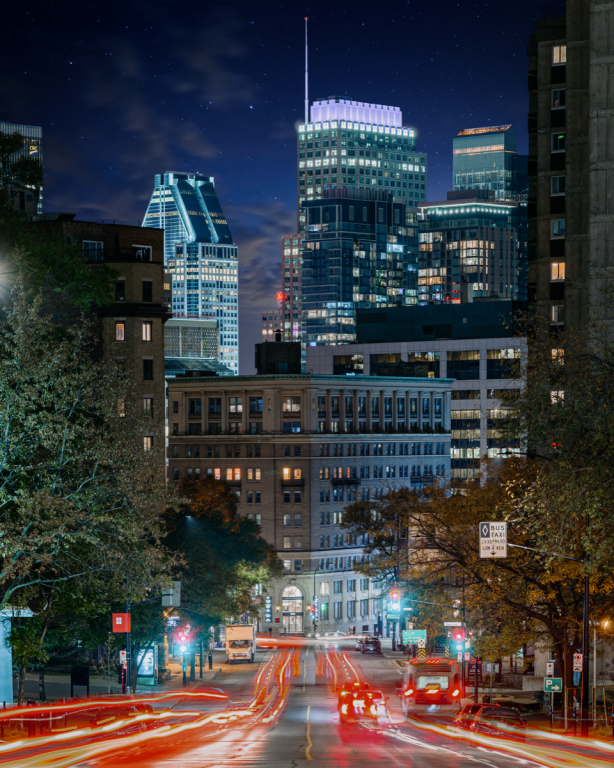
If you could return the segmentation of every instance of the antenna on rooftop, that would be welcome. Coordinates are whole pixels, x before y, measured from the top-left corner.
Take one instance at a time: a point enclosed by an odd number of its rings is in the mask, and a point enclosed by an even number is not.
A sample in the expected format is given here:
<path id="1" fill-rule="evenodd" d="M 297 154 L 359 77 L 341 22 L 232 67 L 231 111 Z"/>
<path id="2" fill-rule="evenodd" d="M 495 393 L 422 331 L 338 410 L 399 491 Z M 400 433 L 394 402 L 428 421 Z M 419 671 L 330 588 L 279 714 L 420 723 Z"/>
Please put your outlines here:
<path id="1" fill-rule="evenodd" d="M 309 123 L 309 111 L 308 88 L 308 17 L 305 17 L 305 124 Z"/>

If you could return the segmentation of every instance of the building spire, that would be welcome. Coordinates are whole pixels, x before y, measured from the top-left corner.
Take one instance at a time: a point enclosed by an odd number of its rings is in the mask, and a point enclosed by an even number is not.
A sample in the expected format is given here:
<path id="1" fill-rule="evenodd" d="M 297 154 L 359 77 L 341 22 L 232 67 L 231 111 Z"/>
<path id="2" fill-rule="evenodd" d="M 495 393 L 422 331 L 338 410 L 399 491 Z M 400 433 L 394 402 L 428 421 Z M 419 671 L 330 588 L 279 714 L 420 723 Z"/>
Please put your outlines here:
<path id="1" fill-rule="evenodd" d="M 309 110 L 308 87 L 308 17 L 305 17 L 305 124 L 309 123 Z"/>

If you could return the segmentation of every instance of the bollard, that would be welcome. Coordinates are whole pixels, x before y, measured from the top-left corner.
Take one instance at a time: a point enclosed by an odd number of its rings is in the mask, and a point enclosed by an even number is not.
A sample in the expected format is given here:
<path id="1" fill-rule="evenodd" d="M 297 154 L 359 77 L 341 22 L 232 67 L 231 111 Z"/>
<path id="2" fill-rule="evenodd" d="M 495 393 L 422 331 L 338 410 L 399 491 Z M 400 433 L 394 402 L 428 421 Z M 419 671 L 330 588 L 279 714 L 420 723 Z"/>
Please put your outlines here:
<path id="1" fill-rule="evenodd" d="M 208 654 L 208 667 L 211 671 L 212 669 L 212 654 L 210 651 Z"/>

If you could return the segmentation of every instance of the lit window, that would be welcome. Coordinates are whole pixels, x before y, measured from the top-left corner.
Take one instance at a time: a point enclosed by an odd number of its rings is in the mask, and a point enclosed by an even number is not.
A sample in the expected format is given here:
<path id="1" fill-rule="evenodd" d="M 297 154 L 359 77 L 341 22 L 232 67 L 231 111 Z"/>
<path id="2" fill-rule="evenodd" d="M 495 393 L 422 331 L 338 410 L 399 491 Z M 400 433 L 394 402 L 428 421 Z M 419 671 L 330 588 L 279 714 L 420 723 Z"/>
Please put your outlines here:
<path id="1" fill-rule="evenodd" d="M 284 549 L 291 549 L 292 547 L 292 537 L 290 536 L 285 536 L 284 539 Z"/>
<path id="2" fill-rule="evenodd" d="M 551 152 L 565 152 L 565 133 L 563 132 L 551 133 Z"/>
<path id="3" fill-rule="evenodd" d="M 282 470 L 282 474 L 283 480 L 290 480 L 291 478 L 291 469 L 288 467 L 284 467 Z"/>
<path id="4" fill-rule="evenodd" d="M 557 45 L 552 47 L 552 64 L 555 65 L 566 64 L 566 45 Z"/>
<path id="5" fill-rule="evenodd" d="M 221 480 L 221 469 L 219 468 L 215 468 L 214 470 L 215 480 Z"/>
<path id="6" fill-rule="evenodd" d="M 565 305 L 552 305 L 550 308 L 550 324 L 560 324 L 564 323 L 564 313 Z"/>
<path id="7" fill-rule="evenodd" d="M 235 468 L 234 471 L 234 479 L 237 480 L 241 480 L 241 469 L 239 468 Z"/>
<path id="8" fill-rule="evenodd" d="M 143 441 L 143 446 L 145 451 L 149 451 L 152 449 L 153 443 L 153 437 L 149 436 L 144 436 Z"/>
<path id="9" fill-rule="evenodd" d="M 118 417 L 120 418 L 124 418 L 126 417 L 126 413 L 125 400 L 121 399 L 122 400 L 118 400 Z"/>
<path id="10" fill-rule="evenodd" d="M 301 479 L 301 474 L 302 470 L 300 468 L 298 469 L 294 469 L 293 476 L 294 474 L 294 479 Z"/>
<path id="11" fill-rule="evenodd" d="M 248 468 L 247 471 L 247 480 L 250 481 L 254 479 L 253 475 L 254 471 L 252 468 Z"/>
<path id="12" fill-rule="evenodd" d="M 256 481 L 260 481 L 261 479 L 261 470 L 260 468 L 256 468 L 254 472 L 254 478 Z"/>
<path id="13" fill-rule="evenodd" d="M 564 349 L 558 348 L 551 350 L 553 362 L 563 366 L 564 363 Z"/>
<path id="14" fill-rule="evenodd" d="M 551 281 L 560 281 L 565 280 L 565 262 L 555 262 L 550 264 L 550 277 Z"/>
<path id="15" fill-rule="evenodd" d="M 115 327 L 115 341 L 125 341 L 125 322 L 116 322 Z"/>
<path id="16" fill-rule="evenodd" d="M 152 342 L 152 321 L 146 321 L 142 323 L 142 340 L 145 342 Z"/>
<path id="17" fill-rule="evenodd" d="M 564 391 L 560 390 L 551 391 L 551 404 L 561 404 L 564 400 Z"/>
<path id="18" fill-rule="evenodd" d="M 566 104 L 565 89 L 553 89 L 551 92 L 551 108 L 556 109 L 565 108 Z"/>

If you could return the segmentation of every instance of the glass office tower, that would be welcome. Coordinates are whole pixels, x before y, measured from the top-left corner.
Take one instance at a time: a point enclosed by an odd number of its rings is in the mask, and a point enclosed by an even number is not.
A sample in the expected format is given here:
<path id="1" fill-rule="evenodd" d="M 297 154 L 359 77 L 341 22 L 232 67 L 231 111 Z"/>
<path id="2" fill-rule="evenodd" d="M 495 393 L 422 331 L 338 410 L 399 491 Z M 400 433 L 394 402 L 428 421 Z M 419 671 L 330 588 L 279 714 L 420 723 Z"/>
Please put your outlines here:
<path id="1" fill-rule="evenodd" d="M 453 140 L 453 190 L 483 189 L 493 191 L 496 199 L 508 199 L 513 196 L 527 193 L 528 184 L 527 163 L 527 156 L 518 154 L 513 125 L 504 125 L 461 130 Z"/>
<path id="2" fill-rule="evenodd" d="M 165 229 L 165 264 L 172 277 L 172 313 L 176 317 L 210 320 L 216 320 L 219 331 L 219 361 L 238 374 L 238 248 L 234 243 L 215 190 L 214 179 L 196 174 L 166 172 L 155 176 L 155 186 L 142 226 Z"/>
<path id="3" fill-rule="evenodd" d="M 304 231 L 306 227 L 304 202 L 321 198 L 326 191 L 340 188 L 377 190 L 391 193 L 413 205 L 426 200 L 426 154 L 415 150 L 415 129 L 402 126 L 402 113 L 398 107 L 359 102 L 332 96 L 325 100 L 315 101 L 311 107 L 311 123 L 298 125 L 297 147 L 298 169 L 297 179 L 299 231 Z"/>
<path id="4" fill-rule="evenodd" d="M 355 314 L 358 308 L 383 307 L 418 304 L 417 275 L 418 243 L 417 209 L 404 200 L 382 190 L 349 189 L 326 192 L 323 199 L 305 201 L 307 228 L 301 248 L 302 260 L 302 321 L 303 342 L 310 345 L 343 343 L 356 339 Z"/>
<path id="5" fill-rule="evenodd" d="M 24 157 L 29 157 L 38 160 L 42 166 L 43 161 L 42 142 L 42 127 L 29 125 L 15 124 L 8 122 L 0 121 L 0 133 L 11 135 L 17 132 L 23 136 L 24 141 L 22 150 L 14 155 L 14 161 Z M 41 186 L 38 191 L 38 198 L 35 200 L 37 192 L 33 191 L 31 200 L 28 200 L 28 192 L 26 191 L 20 196 L 19 205 L 20 209 L 39 215 L 43 213 L 43 189 Z"/>
<path id="6" fill-rule="evenodd" d="M 521 290 L 523 253 L 520 242 L 521 230 L 519 223 L 521 203 L 496 200 L 488 191 L 470 190 L 464 192 L 450 192 L 446 201 L 428 203 L 421 207 L 418 284 L 419 304 L 440 303 L 459 303 L 485 297 L 512 299 L 525 298 Z"/>

